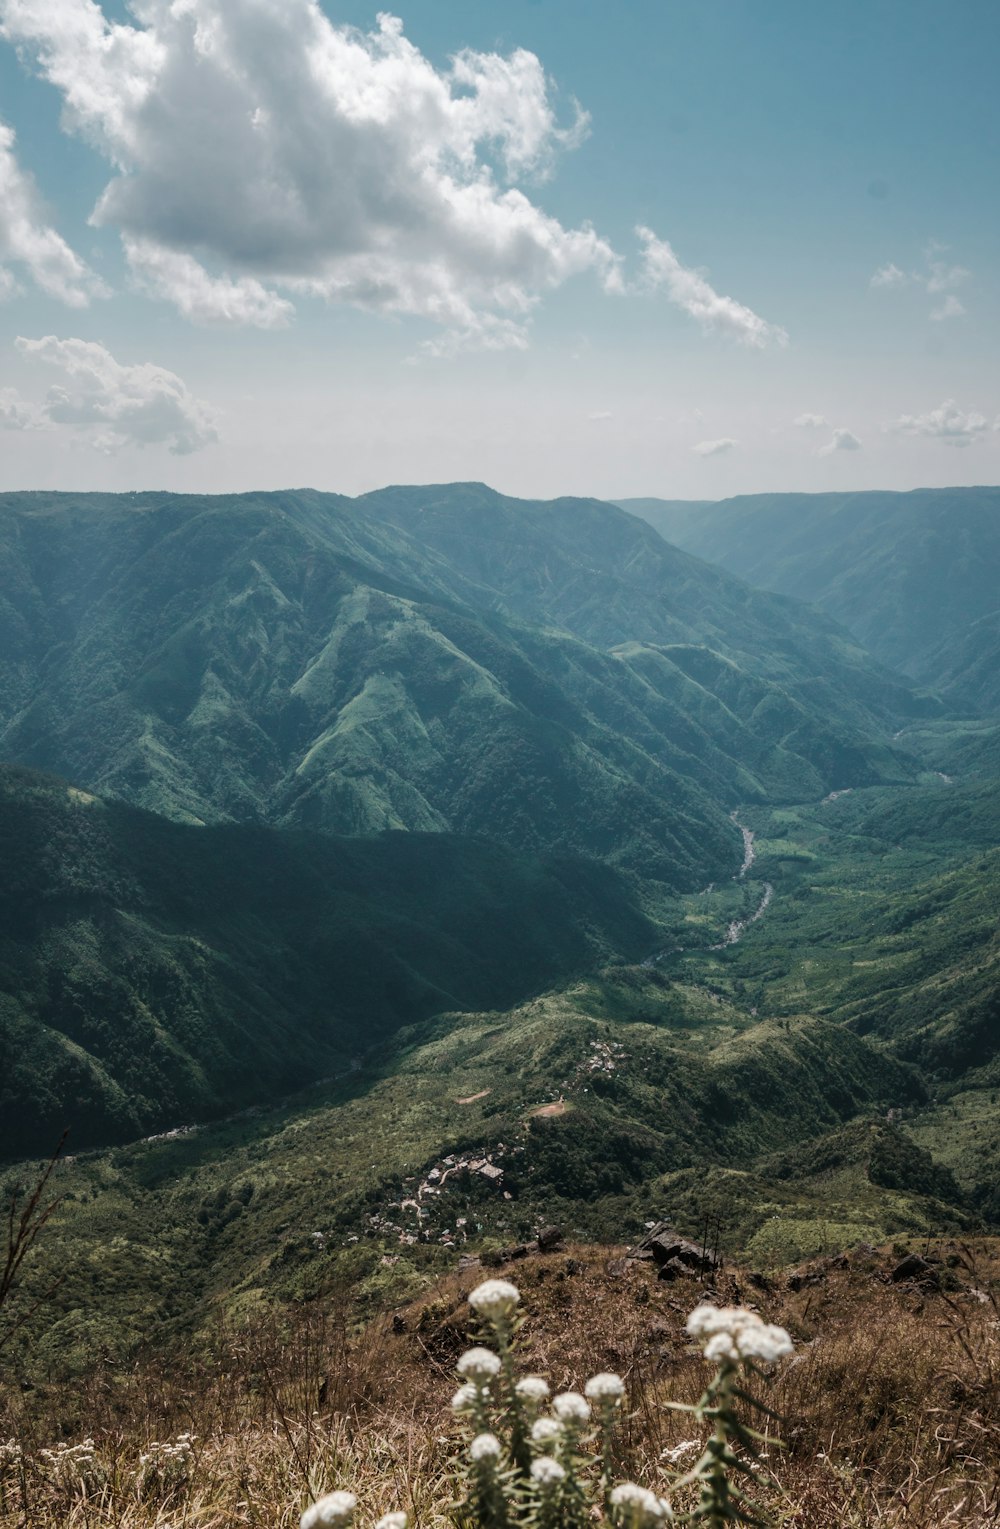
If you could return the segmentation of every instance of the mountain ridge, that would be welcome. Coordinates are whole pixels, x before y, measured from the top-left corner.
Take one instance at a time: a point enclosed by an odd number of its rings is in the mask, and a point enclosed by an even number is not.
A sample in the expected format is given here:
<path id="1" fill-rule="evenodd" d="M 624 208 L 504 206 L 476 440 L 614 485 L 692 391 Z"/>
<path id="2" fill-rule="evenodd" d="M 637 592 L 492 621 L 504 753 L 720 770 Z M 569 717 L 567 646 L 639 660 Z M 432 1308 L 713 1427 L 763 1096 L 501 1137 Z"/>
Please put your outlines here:
<path id="1" fill-rule="evenodd" d="M 447 536 L 434 541 L 420 503 L 433 491 L 398 489 L 357 501 L 303 491 L 281 495 L 0 496 L 0 541 L 7 573 L 0 629 L 0 755 L 180 819 L 256 821 L 353 833 L 396 827 L 490 834 L 525 852 L 559 849 L 602 857 L 673 887 L 691 887 L 722 871 L 739 849 L 728 814 L 741 799 L 814 796 L 848 784 L 907 777 L 912 765 L 890 742 L 898 722 L 927 708 L 824 620 L 748 588 L 668 547 L 641 522 L 597 501 L 555 501 L 555 508 L 504 500 L 485 488 L 447 490 Z M 540 545 L 571 590 L 557 600 L 522 586 Z M 458 545 L 485 512 L 495 528 L 484 567 Z M 495 524 L 505 517 L 518 533 L 499 546 Z M 632 606 L 644 612 L 640 630 L 630 632 Z M 613 620 L 603 595 L 617 590 Z"/>

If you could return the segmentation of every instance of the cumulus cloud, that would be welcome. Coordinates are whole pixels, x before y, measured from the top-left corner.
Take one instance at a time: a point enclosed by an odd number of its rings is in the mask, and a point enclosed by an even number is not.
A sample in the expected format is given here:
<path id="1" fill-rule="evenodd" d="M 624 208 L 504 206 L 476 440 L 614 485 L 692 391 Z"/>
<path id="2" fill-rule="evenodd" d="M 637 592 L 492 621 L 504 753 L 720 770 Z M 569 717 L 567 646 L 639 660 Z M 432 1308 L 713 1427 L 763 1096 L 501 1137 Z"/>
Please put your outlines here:
<path id="1" fill-rule="evenodd" d="M 940 307 L 932 310 L 930 314 L 931 320 L 939 322 L 954 317 L 959 317 L 965 314 L 966 310 L 964 306 L 958 298 L 952 294 L 948 294 Z"/>
<path id="2" fill-rule="evenodd" d="M 557 153 L 580 142 L 588 127 L 578 108 L 568 126 L 560 126 L 540 61 L 522 48 L 506 56 L 465 51 L 439 71 L 405 38 L 400 21 L 383 14 L 372 34 L 331 23 L 316 0 L 145 0 L 133 6 L 136 24 L 111 23 L 94 0 L 0 0 L 0 32 L 30 57 L 64 97 L 64 123 L 104 154 L 115 170 L 93 213 L 94 224 L 118 228 L 137 282 L 198 322 L 250 323 L 270 328 L 289 320 L 295 295 L 311 294 L 381 313 L 418 315 L 442 325 L 449 335 L 438 350 L 469 342 L 495 348 L 524 345 L 528 314 L 543 293 L 578 273 L 592 271 L 609 291 L 622 287 L 618 256 L 589 225 L 569 229 L 542 211 L 514 181 L 544 178 Z"/>
<path id="3" fill-rule="evenodd" d="M 818 456 L 828 456 L 840 451 L 856 451 L 862 449 L 862 441 L 846 428 L 835 428 L 831 440 L 818 451 Z"/>
<path id="4" fill-rule="evenodd" d="M 733 438 L 722 438 L 718 439 L 702 441 L 691 448 L 694 453 L 704 457 L 709 457 L 724 454 L 738 446 L 738 440 Z"/>
<path id="5" fill-rule="evenodd" d="M 22 430 L 31 428 L 37 421 L 37 411 L 24 401 L 16 390 L 11 388 L 0 389 L 0 429 Z"/>
<path id="6" fill-rule="evenodd" d="M 889 262 L 877 270 L 870 279 L 869 285 L 873 288 L 890 288 L 897 287 L 907 284 L 910 279 L 908 275 L 893 263 Z"/>
<path id="7" fill-rule="evenodd" d="M 13 296 L 16 290 L 15 278 L 2 262 L 10 261 L 21 266 L 35 284 L 48 294 L 72 307 L 81 308 L 104 290 L 101 283 L 56 231 L 46 223 L 33 181 L 22 169 L 16 156 L 14 132 L 0 121 L 0 300 Z"/>
<path id="8" fill-rule="evenodd" d="M 820 414 L 814 413 L 804 413 L 795 418 L 793 423 L 797 427 L 803 429 L 813 430 L 825 427 L 828 423 L 826 417 Z"/>
<path id="9" fill-rule="evenodd" d="M 219 439 L 213 411 L 193 395 L 177 375 L 153 364 L 121 365 L 103 345 L 75 338 L 63 340 L 51 335 L 38 339 L 17 338 L 16 345 L 23 355 L 55 367 L 63 373 L 63 382 L 50 388 L 42 406 L 34 411 L 14 394 L 8 398 L 8 404 L 29 422 L 72 427 L 95 448 L 111 454 L 126 446 L 164 445 L 175 455 L 189 454 Z"/>
<path id="10" fill-rule="evenodd" d="M 883 427 L 887 431 L 910 436 L 933 438 L 955 447 L 965 447 L 989 433 L 991 426 L 981 413 L 963 411 L 954 399 L 949 399 L 937 408 L 917 416 L 904 415 Z"/>
<path id="11" fill-rule="evenodd" d="M 663 289 L 670 301 L 701 323 L 706 330 L 717 332 L 750 347 L 763 348 L 769 344 L 786 345 L 789 337 L 784 329 L 769 323 L 737 300 L 717 293 L 702 273 L 683 266 L 667 241 L 659 239 L 649 228 L 639 226 L 636 231 L 642 244 L 643 284 L 650 290 Z"/>
<path id="12" fill-rule="evenodd" d="M 286 327 L 295 311 L 293 305 L 252 277 L 212 277 L 198 261 L 189 255 L 143 240 L 126 237 L 123 242 L 127 260 L 137 286 L 151 296 L 173 302 L 182 316 L 199 325 L 252 326 L 266 329 Z"/>

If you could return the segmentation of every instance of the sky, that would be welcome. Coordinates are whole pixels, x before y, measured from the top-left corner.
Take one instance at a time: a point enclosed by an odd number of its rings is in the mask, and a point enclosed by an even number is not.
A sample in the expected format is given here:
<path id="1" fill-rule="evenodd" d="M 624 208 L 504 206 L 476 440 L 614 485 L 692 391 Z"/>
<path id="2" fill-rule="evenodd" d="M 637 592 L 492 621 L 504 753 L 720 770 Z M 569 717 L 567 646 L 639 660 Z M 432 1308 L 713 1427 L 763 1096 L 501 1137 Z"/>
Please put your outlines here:
<path id="1" fill-rule="evenodd" d="M 0 0 L 0 488 L 243 490 L 306 486 L 353 494 L 389 484 L 481 480 L 509 494 L 714 499 L 743 492 L 851 490 L 1000 482 L 1000 230 L 999 4 L 990 0 L 628 0 L 411 0 L 388 12 L 344 0 Z"/>

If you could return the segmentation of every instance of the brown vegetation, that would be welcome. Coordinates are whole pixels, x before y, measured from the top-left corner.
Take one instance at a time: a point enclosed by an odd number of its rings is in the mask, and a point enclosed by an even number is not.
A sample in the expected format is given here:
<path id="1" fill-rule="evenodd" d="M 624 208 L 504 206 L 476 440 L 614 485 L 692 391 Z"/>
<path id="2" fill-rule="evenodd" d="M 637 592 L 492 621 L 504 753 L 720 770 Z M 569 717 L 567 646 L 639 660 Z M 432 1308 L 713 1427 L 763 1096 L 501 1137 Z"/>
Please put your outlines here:
<path id="1" fill-rule="evenodd" d="M 413 1306 L 350 1333 L 345 1291 L 307 1308 L 217 1331 L 184 1365 L 154 1358 L 134 1373 L 97 1373 L 74 1395 L 60 1389 L 0 1389 L 0 1442 L 0 1525 L 76 1529 L 220 1529 L 224 1525 L 292 1525 L 312 1489 L 348 1486 L 359 1493 L 366 1522 L 392 1507 L 404 1507 L 417 1525 L 444 1524 L 451 1492 L 447 1473 L 458 1436 L 449 1411 L 455 1361 L 475 1332 L 465 1297 L 483 1271 L 471 1268 L 443 1279 Z M 881 1525 L 912 1529 L 1000 1525 L 1000 1242 L 978 1241 L 929 1249 L 933 1270 L 922 1282 L 890 1279 L 896 1254 L 864 1248 L 849 1257 L 824 1260 L 773 1282 L 733 1266 L 714 1285 L 720 1302 L 741 1301 L 788 1328 L 796 1341 L 796 1356 L 779 1367 L 766 1399 L 782 1415 L 785 1446 L 764 1446 L 778 1484 L 765 1493 L 777 1521 L 801 1529 Z M 706 1292 L 694 1277 L 659 1282 L 652 1264 L 625 1262 L 619 1251 L 576 1245 L 517 1263 L 525 1319 L 519 1346 L 523 1370 L 544 1373 L 556 1388 L 579 1384 L 594 1371 L 617 1370 L 626 1380 L 630 1402 L 623 1421 L 623 1471 L 664 1490 L 671 1464 L 690 1465 L 691 1420 L 663 1403 L 696 1399 L 706 1378 L 706 1365 L 683 1331 L 687 1313 Z M 170 1472 L 149 1459 L 151 1444 L 194 1434 L 190 1459 Z M 62 1466 L 41 1451 L 91 1438 L 95 1449 Z"/>

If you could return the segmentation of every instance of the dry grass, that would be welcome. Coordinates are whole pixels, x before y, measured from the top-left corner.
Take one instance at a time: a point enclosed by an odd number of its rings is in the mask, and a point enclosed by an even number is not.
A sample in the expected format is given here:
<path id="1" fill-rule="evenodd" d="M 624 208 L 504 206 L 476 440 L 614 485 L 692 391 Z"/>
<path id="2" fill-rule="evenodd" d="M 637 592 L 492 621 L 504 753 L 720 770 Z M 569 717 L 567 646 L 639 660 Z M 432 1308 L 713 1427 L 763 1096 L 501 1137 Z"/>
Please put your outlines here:
<path id="1" fill-rule="evenodd" d="M 450 1275 L 414 1307 L 351 1336 L 338 1304 L 291 1313 L 245 1330 L 221 1330 L 187 1370 L 153 1361 L 135 1374 L 96 1374 L 79 1392 L 0 1390 L 0 1441 L 13 1436 L 23 1453 L 0 1468 L 0 1525 L 28 1529 L 221 1529 L 222 1525 L 291 1526 L 307 1498 L 308 1486 L 352 1486 L 363 1502 L 366 1522 L 392 1507 L 404 1507 L 418 1526 L 448 1523 L 449 1470 L 458 1437 L 448 1410 L 456 1359 L 473 1333 L 465 1296 L 480 1274 Z M 768 1400 L 783 1416 L 786 1448 L 767 1448 L 777 1485 L 765 1494 L 778 1521 L 802 1529 L 879 1525 L 921 1529 L 1000 1525 L 1000 1322 L 993 1292 L 1000 1286 L 1000 1243 L 981 1242 L 972 1247 L 942 1246 L 946 1291 L 924 1291 L 887 1282 L 892 1254 L 815 1268 L 821 1277 L 793 1294 L 782 1280 L 766 1287 L 736 1269 L 718 1280 L 718 1297 L 752 1304 L 793 1333 L 798 1349 L 769 1386 Z M 666 1400 L 695 1400 L 705 1379 L 704 1363 L 683 1332 L 685 1316 L 703 1293 L 695 1280 L 658 1284 L 654 1270 L 593 1248 L 577 1247 L 513 1265 L 526 1316 L 520 1344 L 523 1370 L 544 1373 L 557 1388 L 578 1384 L 597 1370 L 617 1369 L 627 1381 L 631 1404 L 623 1426 L 623 1471 L 664 1490 L 668 1454 L 693 1436 L 691 1420 L 664 1408 Z M 196 1434 L 190 1472 L 172 1487 L 139 1466 L 150 1445 L 187 1431 Z M 61 1439 L 75 1440 L 94 1439 L 96 1468 L 60 1486 L 40 1451 Z"/>

